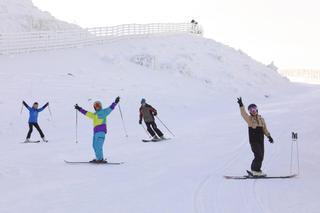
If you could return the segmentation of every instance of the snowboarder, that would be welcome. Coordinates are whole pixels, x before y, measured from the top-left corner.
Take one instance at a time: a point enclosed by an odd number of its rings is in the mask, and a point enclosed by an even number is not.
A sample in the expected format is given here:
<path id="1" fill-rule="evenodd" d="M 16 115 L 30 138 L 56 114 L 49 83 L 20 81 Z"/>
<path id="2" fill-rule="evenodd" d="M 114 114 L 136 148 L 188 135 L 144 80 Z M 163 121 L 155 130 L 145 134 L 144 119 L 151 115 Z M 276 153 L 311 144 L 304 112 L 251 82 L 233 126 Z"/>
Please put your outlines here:
<path id="1" fill-rule="evenodd" d="M 140 112 L 140 117 L 139 122 L 140 126 L 142 123 L 142 119 L 143 119 L 147 127 L 147 130 L 153 138 L 151 139 L 154 140 L 165 139 L 163 134 L 158 128 L 155 122 L 154 116 L 158 115 L 157 114 L 157 110 L 150 105 L 146 103 L 146 101 L 143 97 L 141 101 L 141 106 L 139 110 Z"/>
<path id="2" fill-rule="evenodd" d="M 244 107 L 241 96 L 240 98 L 237 99 L 238 104 L 239 104 L 241 115 L 248 125 L 249 131 L 249 140 L 251 148 L 251 149 L 254 155 L 254 158 L 251 165 L 251 173 L 255 176 L 265 176 L 267 175 L 263 173 L 261 169 L 264 156 L 264 135 L 268 137 L 270 143 L 274 142 L 267 128 L 265 121 L 262 117 L 262 116 L 258 114 L 258 109 L 256 105 L 255 104 L 251 104 L 248 106 L 248 110 L 250 114 L 250 115 L 247 113 Z"/>
<path id="3" fill-rule="evenodd" d="M 24 101 L 23 100 L 23 104 L 29 111 L 29 121 L 28 119 L 29 126 L 29 130 L 26 139 L 25 143 L 26 142 L 30 142 L 30 140 L 31 134 L 33 130 L 33 126 L 37 129 L 41 137 L 44 142 L 48 142 L 45 137 L 45 136 L 40 127 L 38 123 L 38 113 L 42 111 L 48 106 L 49 106 L 49 102 L 47 102 L 44 106 L 39 109 L 38 108 L 39 104 L 36 102 L 34 103 L 32 107 L 29 107 L 27 103 Z"/>
<path id="4" fill-rule="evenodd" d="M 75 105 L 75 109 L 77 110 L 89 118 L 93 120 L 94 130 L 93 143 L 93 147 L 95 154 L 96 158 L 90 161 L 92 163 L 107 163 L 107 160 L 104 159 L 103 152 L 103 146 L 107 132 L 107 117 L 114 109 L 119 102 L 121 97 L 117 97 L 113 103 L 107 108 L 102 109 L 102 103 L 99 101 L 94 102 L 93 106 L 95 110 L 95 113 L 91 112 L 89 112 L 78 106 L 78 104 Z"/>

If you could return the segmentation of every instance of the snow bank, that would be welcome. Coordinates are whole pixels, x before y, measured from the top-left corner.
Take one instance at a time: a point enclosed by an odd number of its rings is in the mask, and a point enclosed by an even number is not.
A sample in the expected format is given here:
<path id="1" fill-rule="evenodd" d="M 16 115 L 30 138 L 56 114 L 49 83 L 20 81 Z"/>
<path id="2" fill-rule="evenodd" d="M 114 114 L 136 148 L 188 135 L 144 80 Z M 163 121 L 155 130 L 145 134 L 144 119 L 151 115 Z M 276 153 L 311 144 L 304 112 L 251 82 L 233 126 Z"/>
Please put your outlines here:
<path id="1" fill-rule="evenodd" d="M 200 37 L 185 35 L 179 36 L 172 36 L 164 38 L 158 37 L 143 39 L 126 40 L 119 42 L 108 44 L 106 50 L 100 50 L 101 59 L 108 63 L 112 62 L 116 64 L 130 61 L 134 64 L 144 67 L 152 72 L 156 72 L 167 73 L 174 76 L 183 76 L 187 78 L 196 79 L 217 92 L 227 92 L 237 94 L 245 92 L 252 95 L 260 94 L 261 95 L 268 95 L 276 92 L 289 86 L 289 81 L 285 78 L 280 76 L 277 71 L 256 61 L 244 53 L 210 39 L 205 39 Z"/>
<path id="2" fill-rule="evenodd" d="M 36 7 L 33 4 L 31 0 L 0 0 L 0 32 L 4 33 L 5 32 L 24 32 L 44 30 L 57 30 L 75 28 L 79 28 L 78 26 L 71 24 L 55 19 L 50 13 L 41 11 Z"/>

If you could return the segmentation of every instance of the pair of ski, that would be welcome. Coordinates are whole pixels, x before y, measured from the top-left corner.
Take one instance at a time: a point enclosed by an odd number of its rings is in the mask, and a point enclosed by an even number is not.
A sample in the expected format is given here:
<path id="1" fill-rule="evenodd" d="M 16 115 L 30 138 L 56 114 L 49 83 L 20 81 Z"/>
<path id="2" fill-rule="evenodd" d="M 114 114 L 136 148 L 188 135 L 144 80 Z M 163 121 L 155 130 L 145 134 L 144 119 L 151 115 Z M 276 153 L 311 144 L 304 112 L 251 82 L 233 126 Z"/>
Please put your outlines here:
<path id="1" fill-rule="evenodd" d="M 142 142 L 146 142 L 144 143 L 151 142 L 159 142 L 169 140 L 172 138 L 162 138 L 164 139 L 158 138 L 160 139 L 142 139 Z"/>
<path id="2" fill-rule="evenodd" d="M 34 140 L 36 141 L 25 141 L 21 143 L 40 143 L 42 141 L 38 140 Z M 48 143 L 48 140 L 44 141 L 44 142 Z"/>
<path id="3" fill-rule="evenodd" d="M 65 160 L 64 159 L 65 163 L 70 164 L 86 164 L 101 165 L 120 165 L 125 163 L 123 162 L 113 162 L 99 163 L 95 163 L 87 161 L 69 161 Z"/>
<path id="4" fill-rule="evenodd" d="M 247 175 L 239 176 L 227 176 L 229 175 L 223 176 L 227 179 L 237 179 L 241 180 L 246 179 L 285 179 L 292 178 L 298 176 L 295 174 L 290 175 L 274 176 L 256 176 L 252 174 L 252 172 L 247 170 Z"/>

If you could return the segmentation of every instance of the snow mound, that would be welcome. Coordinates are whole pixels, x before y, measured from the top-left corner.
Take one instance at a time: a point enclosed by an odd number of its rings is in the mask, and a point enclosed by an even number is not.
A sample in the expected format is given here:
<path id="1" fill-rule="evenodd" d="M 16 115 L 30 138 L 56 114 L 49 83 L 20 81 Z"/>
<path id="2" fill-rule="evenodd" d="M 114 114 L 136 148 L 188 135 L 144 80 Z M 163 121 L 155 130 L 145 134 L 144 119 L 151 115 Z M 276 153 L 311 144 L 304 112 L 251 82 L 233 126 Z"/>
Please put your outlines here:
<path id="1" fill-rule="evenodd" d="M 37 31 L 58 30 L 74 28 L 80 28 L 74 24 L 70 24 L 66 22 L 60 21 L 54 18 L 50 13 L 41 11 L 36 7 L 33 4 L 31 0 L 0 0 L 0 32 L 4 33 L 5 32 L 22 32 Z"/>
<path id="2" fill-rule="evenodd" d="M 221 90 L 239 93 L 244 92 L 251 94 L 263 93 L 267 94 L 272 93 L 281 88 L 288 86 L 289 83 L 287 79 L 283 77 L 274 69 L 256 61 L 244 53 L 210 39 L 189 35 L 179 35 L 177 36 L 157 37 L 122 40 L 123 41 L 107 44 L 105 52 L 101 47 L 102 60 L 109 64 L 111 57 L 113 62 L 124 63 L 128 61 L 137 66 L 141 66 L 150 71 L 155 72 L 169 73 L 172 76 L 182 76 L 198 80 L 213 88 Z"/>

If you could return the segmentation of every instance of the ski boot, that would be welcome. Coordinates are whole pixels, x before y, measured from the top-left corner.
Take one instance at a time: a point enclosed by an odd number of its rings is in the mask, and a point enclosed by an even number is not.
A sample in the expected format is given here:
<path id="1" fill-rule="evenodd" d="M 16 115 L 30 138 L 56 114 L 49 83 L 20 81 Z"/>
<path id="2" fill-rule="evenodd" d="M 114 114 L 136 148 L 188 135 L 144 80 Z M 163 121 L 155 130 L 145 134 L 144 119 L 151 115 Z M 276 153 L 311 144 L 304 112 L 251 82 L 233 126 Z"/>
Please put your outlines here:
<path id="1" fill-rule="evenodd" d="M 90 163 L 97 163 L 97 161 L 98 160 L 94 159 L 90 161 L 88 162 Z"/>
<path id="2" fill-rule="evenodd" d="M 159 141 L 161 139 L 159 137 L 155 135 L 154 137 L 153 135 L 152 141 L 155 142 Z"/>
<path id="3" fill-rule="evenodd" d="M 96 162 L 100 164 L 104 164 L 108 163 L 106 159 L 102 159 L 104 160 L 99 160 Z"/>
<path id="4" fill-rule="evenodd" d="M 252 170 L 250 175 L 252 175 L 254 177 L 263 177 L 268 176 L 260 170 L 261 171 L 254 171 Z"/>

